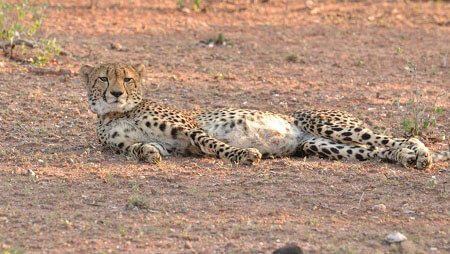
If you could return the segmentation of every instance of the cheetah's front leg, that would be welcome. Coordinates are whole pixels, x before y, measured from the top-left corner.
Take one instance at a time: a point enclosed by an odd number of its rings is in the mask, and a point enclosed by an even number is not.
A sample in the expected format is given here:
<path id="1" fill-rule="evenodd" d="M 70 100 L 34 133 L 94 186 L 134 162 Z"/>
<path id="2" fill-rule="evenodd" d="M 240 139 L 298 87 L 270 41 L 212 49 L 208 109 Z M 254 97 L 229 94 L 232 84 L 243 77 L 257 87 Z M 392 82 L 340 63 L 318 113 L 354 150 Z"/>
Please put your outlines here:
<path id="1" fill-rule="evenodd" d="M 161 144 L 155 143 L 150 143 L 138 142 L 135 133 L 132 132 L 124 133 L 121 128 L 114 128 L 108 132 L 107 137 L 105 144 L 107 146 L 118 152 L 122 153 L 135 159 L 139 161 L 142 161 L 150 163 L 156 163 L 161 161 L 161 156 L 166 156 L 170 154 Z"/>
<path id="2" fill-rule="evenodd" d="M 197 130 L 193 131 L 189 131 L 189 137 L 192 145 L 196 146 L 203 152 L 207 154 L 214 154 L 218 157 L 225 160 L 229 161 L 234 164 L 240 164 L 249 165 L 257 163 L 261 160 L 262 155 L 257 149 L 253 148 L 246 148 L 244 149 L 233 147 L 221 141 L 209 136 L 208 134 L 201 130 Z"/>

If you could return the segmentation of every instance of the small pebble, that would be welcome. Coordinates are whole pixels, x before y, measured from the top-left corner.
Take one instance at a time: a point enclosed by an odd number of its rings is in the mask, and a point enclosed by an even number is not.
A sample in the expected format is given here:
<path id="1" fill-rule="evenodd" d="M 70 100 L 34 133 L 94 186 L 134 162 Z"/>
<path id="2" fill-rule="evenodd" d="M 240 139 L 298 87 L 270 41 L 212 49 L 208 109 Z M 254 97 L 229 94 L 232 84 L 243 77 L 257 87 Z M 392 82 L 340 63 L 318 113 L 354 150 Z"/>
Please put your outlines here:
<path id="1" fill-rule="evenodd" d="M 373 211 L 378 211 L 385 212 L 386 210 L 386 206 L 383 204 L 377 204 L 379 205 L 374 205 L 372 208 Z"/>
<path id="2" fill-rule="evenodd" d="M 407 240 L 406 236 L 405 236 L 399 232 L 394 232 L 386 236 L 384 240 L 389 243 L 398 243 Z"/>
<path id="3" fill-rule="evenodd" d="M 110 45 L 110 48 L 114 50 L 122 50 L 122 48 L 123 48 L 121 44 L 116 42 L 112 42 Z"/>

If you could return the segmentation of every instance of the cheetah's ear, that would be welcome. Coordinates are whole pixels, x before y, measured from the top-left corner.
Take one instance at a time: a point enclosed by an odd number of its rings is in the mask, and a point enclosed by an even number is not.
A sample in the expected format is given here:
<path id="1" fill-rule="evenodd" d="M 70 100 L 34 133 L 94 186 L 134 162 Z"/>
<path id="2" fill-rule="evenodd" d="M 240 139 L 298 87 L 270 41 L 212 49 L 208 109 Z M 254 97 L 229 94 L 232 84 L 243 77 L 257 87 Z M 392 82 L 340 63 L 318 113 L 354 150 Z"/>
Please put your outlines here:
<path id="1" fill-rule="evenodd" d="M 93 67 L 89 65 L 84 65 L 80 68 L 79 73 L 82 79 L 85 83 L 87 83 L 89 78 L 89 74 L 91 73 L 94 68 L 95 67 Z"/>
<path id="2" fill-rule="evenodd" d="M 134 70 L 137 71 L 140 77 L 140 78 L 144 78 L 143 77 L 145 73 L 145 66 L 142 64 L 136 64 L 134 65 L 133 66 Z"/>

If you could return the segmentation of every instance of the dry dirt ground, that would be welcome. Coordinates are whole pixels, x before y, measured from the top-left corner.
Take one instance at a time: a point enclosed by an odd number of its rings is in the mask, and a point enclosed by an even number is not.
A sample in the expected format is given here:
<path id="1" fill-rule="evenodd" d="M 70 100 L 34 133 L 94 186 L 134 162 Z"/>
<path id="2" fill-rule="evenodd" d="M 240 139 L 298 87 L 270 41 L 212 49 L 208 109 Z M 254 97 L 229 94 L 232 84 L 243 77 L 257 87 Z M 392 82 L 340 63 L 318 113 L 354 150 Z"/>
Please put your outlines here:
<path id="1" fill-rule="evenodd" d="M 231 166 L 213 158 L 172 157 L 155 166 L 135 162 L 101 149 L 95 138 L 95 115 L 89 111 L 83 86 L 77 76 L 44 76 L 29 72 L 20 64 L 0 54 L 0 141 L 0 253 L 202 253 L 270 253 L 276 248 L 292 242 L 299 244 L 306 253 L 450 253 L 450 174 L 448 162 L 437 163 L 430 171 L 419 171 L 381 162 L 328 161 L 314 157 L 265 160 L 255 167 Z M 365 120 L 379 132 L 402 136 L 401 124 L 417 82 L 425 103 L 432 105 L 435 99 L 444 112 L 437 117 L 437 128 L 421 137 L 428 146 L 437 150 L 449 150 L 449 142 L 443 137 L 449 135 L 450 25 L 450 2 L 318 1 L 308 8 L 303 1 L 273 1 L 251 4 L 244 1 L 225 1 L 211 5 L 201 12 L 178 11 L 174 1 L 98 1 L 96 8 L 88 8 L 90 1 L 59 1 L 52 0 L 40 35 L 56 39 L 63 48 L 72 53 L 72 57 L 58 56 L 49 67 L 78 70 L 81 65 L 112 61 L 143 62 L 148 68 L 145 96 L 160 103 L 184 109 L 213 108 L 228 106 L 287 112 L 298 109 L 329 108 L 347 110 Z M 220 34 L 234 43 L 233 47 L 224 46 L 204 47 L 198 42 Z M 398 230 L 409 238 L 405 245 L 389 245 L 383 242 L 385 235 Z M 417 64 L 417 81 L 412 80 L 405 69 L 409 61 Z M 122 51 L 110 49 L 112 41 L 123 46 Z M 299 58 L 290 63 L 286 57 L 293 54 Z M 374 205 L 384 204 L 387 209 L 375 210 Z"/>

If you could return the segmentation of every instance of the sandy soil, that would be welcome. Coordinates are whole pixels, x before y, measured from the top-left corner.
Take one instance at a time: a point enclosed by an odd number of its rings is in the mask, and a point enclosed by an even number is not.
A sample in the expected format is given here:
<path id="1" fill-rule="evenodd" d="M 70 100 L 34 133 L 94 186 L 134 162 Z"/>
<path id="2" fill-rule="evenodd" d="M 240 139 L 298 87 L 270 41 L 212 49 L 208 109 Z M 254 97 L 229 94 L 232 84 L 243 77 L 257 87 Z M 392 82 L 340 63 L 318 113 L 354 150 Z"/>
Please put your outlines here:
<path id="1" fill-rule="evenodd" d="M 169 157 L 157 166 L 129 161 L 123 156 L 102 150 L 95 138 L 95 115 L 89 111 L 83 85 L 77 76 L 44 76 L 29 72 L 21 65 L 0 54 L 0 94 L 2 101 L 0 118 L 0 253 L 213 253 L 270 253 L 276 248 L 292 242 L 297 243 L 307 253 L 448 253 L 450 249 L 450 178 L 448 162 L 437 163 L 430 171 L 419 171 L 381 162 L 328 161 L 313 157 L 266 160 L 254 167 L 233 167 L 213 158 Z M 251 4 L 246 1 L 225 1 L 209 5 L 204 11 L 178 11 L 174 1 L 99 1 L 96 8 L 88 8 L 90 1 L 59 1 L 52 0 L 40 35 L 58 39 L 59 44 L 74 56 L 58 56 L 49 67 L 77 71 L 81 65 L 112 61 L 141 62 L 148 67 L 145 96 L 161 103 L 184 109 L 213 108 L 227 106 L 287 112 L 309 108 L 331 108 L 349 111 L 366 121 L 378 132 L 402 136 L 401 124 L 417 83 L 425 103 L 441 107 L 444 113 L 437 115 L 437 128 L 429 129 L 421 139 L 433 150 L 447 150 L 450 130 L 450 56 L 450 2 L 319 1 L 308 7 L 301 1 L 273 1 Z M 199 42 L 215 37 L 221 32 L 234 46 L 203 47 Z M 398 230 L 409 238 L 403 245 L 388 245 L 382 240 L 386 235 Z M 409 61 L 417 64 L 417 81 L 410 77 L 405 69 Z M 123 45 L 122 51 L 110 49 L 113 42 Z M 297 55 L 297 62 L 286 61 L 291 54 Z M 385 204 L 386 210 L 372 209 L 379 204 Z"/>

